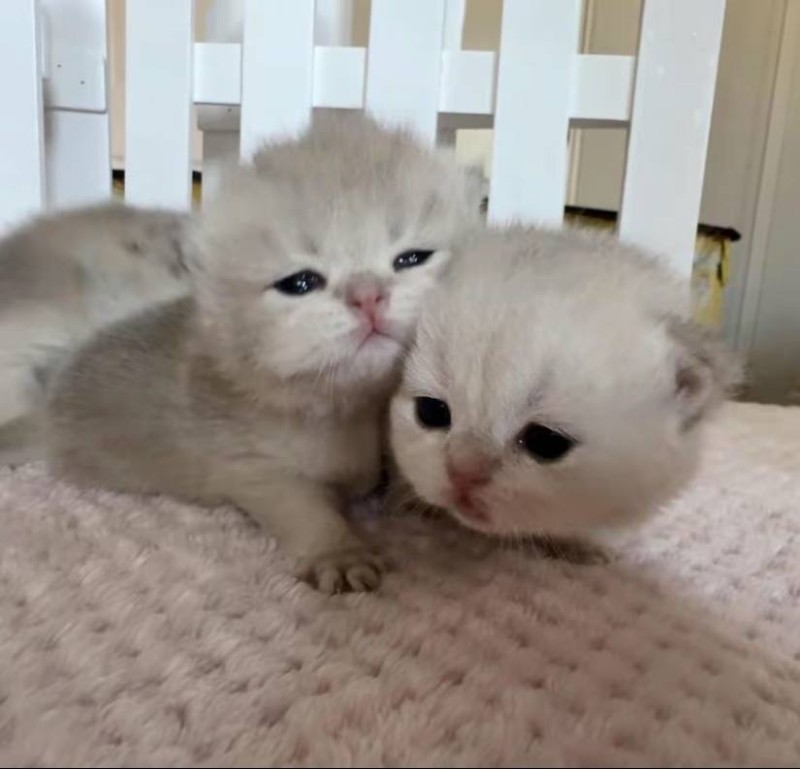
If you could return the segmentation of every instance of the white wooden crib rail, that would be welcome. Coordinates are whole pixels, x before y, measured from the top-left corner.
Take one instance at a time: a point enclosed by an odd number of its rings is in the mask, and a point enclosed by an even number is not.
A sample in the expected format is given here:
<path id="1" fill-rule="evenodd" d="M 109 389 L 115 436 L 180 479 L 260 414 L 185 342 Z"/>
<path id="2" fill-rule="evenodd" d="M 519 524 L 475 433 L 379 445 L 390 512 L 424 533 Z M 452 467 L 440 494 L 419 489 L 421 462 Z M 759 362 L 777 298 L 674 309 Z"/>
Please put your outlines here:
<path id="1" fill-rule="evenodd" d="M 637 57 L 580 54 L 581 0 L 504 0 L 500 52 L 461 50 L 465 0 L 372 0 L 368 49 L 342 45 L 350 4 L 345 0 L 243 0 L 242 42 L 194 42 L 193 0 L 127 0 L 125 197 L 130 203 L 182 208 L 190 205 L 192 105 L 202 105 L 204 130 L 240 128 L 239 151 L 244 158 L 266 137 L 295 132 L 308 123 L 313 108 L 366 109 L 383 120 L 410 125 L 428 142 L 436 141 L 437 125 L 494 125 L 489 215 L 493 221 L 517 220 L 556 223 L 562 221 L 568 171 L 568 125 L 631 125 L 619 234 L 667 254 L 685 275 L 691 270 L 725 4 L 725 0 L 645 0 Z M 0 11 L 0 230 L 45 206 L 60 207 L 108 197 L 110 190 L 106 22 L 104 0 L 1 0 Z"/>

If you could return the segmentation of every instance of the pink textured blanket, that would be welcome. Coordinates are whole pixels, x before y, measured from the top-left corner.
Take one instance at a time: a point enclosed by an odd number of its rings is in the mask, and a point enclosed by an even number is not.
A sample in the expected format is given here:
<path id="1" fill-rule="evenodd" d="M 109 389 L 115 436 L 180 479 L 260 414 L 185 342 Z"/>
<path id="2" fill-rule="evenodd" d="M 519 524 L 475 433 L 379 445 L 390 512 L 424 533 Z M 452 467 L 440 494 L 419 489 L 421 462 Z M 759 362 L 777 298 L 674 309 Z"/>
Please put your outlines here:
<path id="1" fill-rule="evenodd" d="M 612 564 L 581 566 L 501 549 L 442 524 L 418 520 L 371 521 L 370 527 L 399 565 L 377 595 L 325 598 L 285 576 L 279 556 L 260 532 L 234 510 L 207 511 L 165 500 L 79 492 L 51 480 L 39 466 L 0 472 L 0 765 L 250 766 L 255 765 L 462 766 L 585 765 L 797 765 L 800 755 L 800 410 L 735 404 L 714 428 L 703 475 L 678 503 L 643 529 L 617 543 Z"/>

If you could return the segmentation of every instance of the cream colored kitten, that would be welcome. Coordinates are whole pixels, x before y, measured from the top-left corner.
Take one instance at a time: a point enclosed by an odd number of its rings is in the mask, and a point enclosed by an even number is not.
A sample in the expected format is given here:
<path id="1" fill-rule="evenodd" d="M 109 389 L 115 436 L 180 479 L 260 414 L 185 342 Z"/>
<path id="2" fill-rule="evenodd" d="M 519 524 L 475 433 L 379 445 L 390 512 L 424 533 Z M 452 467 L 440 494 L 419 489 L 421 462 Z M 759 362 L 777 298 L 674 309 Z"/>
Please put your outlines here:
<path id="1" fill-rule="evenodd" d="M 689 480 L 696 466 L 703 425 L 735 380 L 737 371 L 730 358 L 707 333 L 687 319 L 688 288 L 650 257 L 609 237 L 594 237 L 576 232 L 515 228 L 488 232 L 455 250 L 450 273 L 427 299 L 400 389 L 391 406 L 391 444 L 398 467 L 419 498 L 452 514 L 461 523 L 485 533 L 569 535 L 635 520 L 667 501 Z"/>
<path id="2" fill-rule="evenodd" d="M 429 153 L 403 132 L 385 130 L 363 117 L 321 117 L 302 139 L 269 145 L 254 157 L 254 166 L 234 169 L 200 219 L 193 259 L 195 297 L 166 305 L 108 329 L 86 346 L 57 380 L 50 404 L 47 429 L 51 464 L 59 474 L 80 483 L 139 492 L 163 492 L 211 504 L 231 501 L 266 526 L 299 562 L 300 572 L 325 591 L 373 589 L 379 582 L 382 561 L 355 534 L 340 513 L 347 499 L 368 493 L 378 482 L 382 440 L 380 424 L 424 295 L 436 282 L 457 232 L 479 214 L 466 177 L 450 158 Z"/>
<path id="3" fill-rule="evenodd" d="M 189 217 L 183 214 L 127 207 L 120 204 L 106 204 L 35 217 L 0 241 L 0 462 L 23 458 L 35 448 L 23 444 L 7 455 L 4 449 L 11 423 L 22 424 L 41 400 L 41 386 L 51 368 L 102 326 L 151 304 L 186 293 L 188 278 L 183 261 L 183 232 Z"/>

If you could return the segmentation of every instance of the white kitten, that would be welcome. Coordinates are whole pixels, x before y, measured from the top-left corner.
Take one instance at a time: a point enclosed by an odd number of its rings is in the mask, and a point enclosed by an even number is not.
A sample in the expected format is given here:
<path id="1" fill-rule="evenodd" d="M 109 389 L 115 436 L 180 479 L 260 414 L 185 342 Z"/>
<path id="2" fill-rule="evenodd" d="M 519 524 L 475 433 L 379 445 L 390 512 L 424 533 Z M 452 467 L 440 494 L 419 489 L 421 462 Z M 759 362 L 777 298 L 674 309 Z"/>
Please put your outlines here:
<path id="1" fill-rule="evenodd" d="M 268 527 L 300 562 L 300 570 L 325 591 L 373 588 L 380 579 L 380 562 L 356 537 L 339 513 L 347 499 L 368 492 L 379 480 L 382 442 L 381 421 L 424 295 L 436 282 L 457 232 L 479 214 L 466 177 L 451 158 L 427 152 L 404 132 L 385 130 L 363 117 L 322 116 L 302 139 L 266 146 L 249 166 L 233 170 L 201 217 L 191 262 L 196 295 L 119 324 L 96 337 L 59 376 L 50 404 L 47 430 L 52 467 L 74 481 L 133 491 L 170 493 L 207 503 L 233 502 Z"/>
<path id="2" fill-rule="evenodd" d="M 455 252 L 450 272 L 428 299 L 405 370 L 403 384 L 391 405 L 391 444 L 399 469 L 423 501 L 446 510 L 467 526 L 487 533 L 567 535 L 635 520 L 671 498 L 691 476 L 697 464 L 701 426 L 735 380 L 737 368 L 708 334 L 686 318 L 687 287 L 650 257 L 616 240 L 567 231 L 512 228 L 485 233 Z"/>

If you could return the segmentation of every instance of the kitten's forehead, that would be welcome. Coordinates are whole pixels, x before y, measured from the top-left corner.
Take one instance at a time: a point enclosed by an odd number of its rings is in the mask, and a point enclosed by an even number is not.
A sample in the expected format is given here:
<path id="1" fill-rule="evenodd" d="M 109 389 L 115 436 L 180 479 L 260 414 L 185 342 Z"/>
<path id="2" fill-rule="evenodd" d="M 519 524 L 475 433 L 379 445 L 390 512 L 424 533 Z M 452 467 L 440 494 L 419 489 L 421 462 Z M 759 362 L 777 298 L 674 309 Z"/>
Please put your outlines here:
<path id="1" fill-rule="evenodd" d="M 361 269 L 378 259 L 382 264 L 391 248 L 424 247 L 434 249 L 445 248 L 465 221 L 477 215 L 468 209 L 464 175 L 453 163 L 445 163 L 400 133 L 378 130 L 373 126 L 367 129 L 359 122 L 353 134 L 318 131 L 299 141 L 274 145 L 256 156 L 253 167 L 237 170 L 206 215 L 207 229 L 217 232 L 219 242 L 235 239 L 249 242 L 254 250 L 266 244 L 271 246 L 270 260 L 312 257 Z"/>
<path id="2" fill-rule="evenodd" d="M 610 413 L 660 397 L 669 385 L 668 346 L 665 330 L 650 305 L 661 301 L 651 286 L 636 267 L 610 276 L 608 264 L 592 263 L 558 249 L 538 254 L 536 237 L 529 234 L 523 239 L 489 238 L 454 256 L 451 273 L 434 297 L 420 324 L 414 367 L 409 367 L 409 385 L 439 388 L 464 418 L 473 422 L 500 423 L 500 430 L 538 413 L 565 421 L 586 419 L 601 410 Z M 642 295 L 637 290 L 636 281 L 640 280 Z M 623 284 L 622 276 L 635 285 Z"/>

